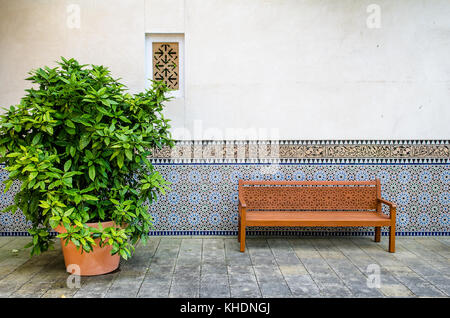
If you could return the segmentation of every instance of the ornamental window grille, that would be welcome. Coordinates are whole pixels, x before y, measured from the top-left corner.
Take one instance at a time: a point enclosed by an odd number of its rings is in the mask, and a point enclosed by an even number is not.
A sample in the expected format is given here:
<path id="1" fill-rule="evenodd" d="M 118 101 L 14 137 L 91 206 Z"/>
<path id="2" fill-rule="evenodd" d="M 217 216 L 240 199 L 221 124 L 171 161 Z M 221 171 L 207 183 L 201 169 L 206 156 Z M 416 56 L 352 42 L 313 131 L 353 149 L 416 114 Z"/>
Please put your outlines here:
<path id="1" fill-rule="evenodd" d="M 179 89 L 179 47 L 178 42 L 153 42 L 152 45 L 153 69 L 153 79 L 156 81 L 163 81 L 170 89 L 177 90 Z"/>

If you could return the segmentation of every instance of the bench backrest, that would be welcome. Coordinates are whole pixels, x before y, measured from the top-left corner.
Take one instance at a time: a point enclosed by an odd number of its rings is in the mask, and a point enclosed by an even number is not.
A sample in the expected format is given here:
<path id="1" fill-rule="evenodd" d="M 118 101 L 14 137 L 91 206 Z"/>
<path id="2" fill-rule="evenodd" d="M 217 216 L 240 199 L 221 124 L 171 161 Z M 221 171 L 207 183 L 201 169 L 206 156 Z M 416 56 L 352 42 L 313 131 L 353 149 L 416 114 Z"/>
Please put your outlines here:
<path id="1" fill-rule="evenodd" d="M 327 210 L 331 211 L 335 210 L 352 211 L 374 211 L 380 208 L 376 197 L 380 195 L 380 182 L 378 179 L 371 181 L 249 181 L 239 180 L 239 197 L 243 199 L 247 206 L 247 210 L 306 210 L 311 211 L 318 210 L 322 211 Z"/>

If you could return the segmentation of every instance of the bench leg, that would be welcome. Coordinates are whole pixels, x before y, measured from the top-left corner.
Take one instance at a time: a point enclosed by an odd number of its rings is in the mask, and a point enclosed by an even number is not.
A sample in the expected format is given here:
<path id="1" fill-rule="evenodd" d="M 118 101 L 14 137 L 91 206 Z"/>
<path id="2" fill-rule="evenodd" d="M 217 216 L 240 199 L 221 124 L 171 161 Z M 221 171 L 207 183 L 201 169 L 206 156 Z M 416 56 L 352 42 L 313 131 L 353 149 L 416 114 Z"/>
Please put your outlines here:
<path id="1" fill-rule="evenodd" d="M 390 226 L 389 231 L 389 252 L 394 253 L 395 251 L 395 224 L 394 226 Z"/>
<path id="2" fill-rule="evenodd" d="M 374 241 L 376 242 L 380 242 L 381 236 L 381 227 L 375 227 L 375 237 Z"/>
<path id="3" fill-rule="evenodd" d="M 240 252 L 245 252 L 245 242 L 246 228 L 241 223 L 240 234 L 239 232 L 240 240 Z"/>
<path id="4" fill-rule="evenodd" d="M 239 216 L 238 225 L 238 236 L 237 234 L 238 238 L 238 242 L 242 241 L 241 240 L 241 236 L 240 238 L 241 234 L 241 220 Z"/>

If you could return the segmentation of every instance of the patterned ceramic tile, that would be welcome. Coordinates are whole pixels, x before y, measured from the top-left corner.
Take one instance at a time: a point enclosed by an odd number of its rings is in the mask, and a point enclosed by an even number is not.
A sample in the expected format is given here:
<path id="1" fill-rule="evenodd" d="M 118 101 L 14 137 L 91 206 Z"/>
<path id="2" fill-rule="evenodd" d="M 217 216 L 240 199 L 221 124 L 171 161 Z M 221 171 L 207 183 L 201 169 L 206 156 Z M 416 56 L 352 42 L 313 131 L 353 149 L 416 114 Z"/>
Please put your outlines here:
<path id="1" fill-rule="evenodd" d="M 187 231 L 191 234 L 234 234 L 237 229 L 238 182 L 239 178 L 250 180 L 369 180 L 376 178 L 381 178 L 383 197 L 397 203 L 397 232 L 411 234 L 435 233 L 448 234 L 450 229 L 450 180 L 449 141 L 282 141 L 274 143 L 279 149 L 273 152 L 274 146 L 268 142 L 237 141 L 233 142 L 178 142 L 174 150 L 163 149 L 155 153 L 152 159 L 158 171 L 171 183 L 172 191 L 165 196 L 159 196 L 158 201 L 148 206 L 154 218 L 155 231 Z M 373 232 L 373 228 L 255 228 L 254 231 L 294 231 L 288 233 L 319 233 L 328 232 L 361 235 Z M 18 211 L 15 215 L 0 213 L 0 233 L 24 232 L 29 226 L 22 214 Z M 14 193 L 18 190 L 20 184 L 14 184 L 7 193 L 3 193 L 4 185 L 0 186 L 0 209 L 12 203 Z M 264 163 L 266 159 L 278 151 L 278 164 Z M 0 182 L 7 178 L 6 170 L 0 170 Z"/>
<path id="2" fill-rule="evenodd" d="M 348 164 L 344 165 L 316 164 L 280 164 L 277 170 L 267 174 L 269 165 L 255 164 L 173 164 L 171 165 L 157 165 L 157 169 L 171 182 L 172 191 L 166 196 L 159 197 L 158 201 L 149 207 L 155 219 L 155 230 L 186 231 L 237 231 L 238 178 L 249 180 L 366 180 L 381 179 L 383 198 L 397 202 L 397 232 L 447 232 L 450 228 L 450 216 L 449 212 L 450 194 L 449 184 L 450 178 L 450 165 L 392 164 Z M 344 232 L 372 232 L 374 228 L 321 228 L 320 231 Z M 298 228 L 294 230 L 310 231 L 319 230 L 316 228 Z M 260 228 L 260 230 L 280 230 L 280 228 Z M 288 231 L 293 228 L 283 228 Z"/>
<path id="3" fill-rule="evenodd" d="M 417 162 L 430 161 L 448 161 L 450 157 L 450 146 L 448 141 L 392 141 L 388 143 L 380 141 L 255 141 L 231 141 L 227 142 L 217 141 L 183 141 L 177 143 L 173 149 L 165 148 L 154 151 L 153 159 L 157 162 L 177 161 L 188 162 L 196 162 L 213 160 L 217 161 L 243 160 L 251 162 L 255 160 L 261 161 L 266 160 L 277 160 L 281 162 L 301 162 L 307 159 L 325 159 L 332 161 L 345 159 L 358 160 L 398 160 L 410 159 Z"/>

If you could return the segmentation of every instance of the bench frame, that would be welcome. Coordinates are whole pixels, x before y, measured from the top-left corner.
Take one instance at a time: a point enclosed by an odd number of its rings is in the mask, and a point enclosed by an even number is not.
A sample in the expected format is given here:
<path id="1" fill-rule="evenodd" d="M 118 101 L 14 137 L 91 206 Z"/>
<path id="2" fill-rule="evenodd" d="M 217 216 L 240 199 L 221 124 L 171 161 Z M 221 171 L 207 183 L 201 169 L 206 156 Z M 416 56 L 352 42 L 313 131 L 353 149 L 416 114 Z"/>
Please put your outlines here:
<path id="1" fill-rule="evenodd" d="M 245 252 L 246 227 L 257 226 L 328 226 L 332 227 L 337 226 L 375 226 L 375 233 L 374 242 L 380 242 L 381 236 L 381 226 L 389 226 L 389 252 L 395 253 L 395 236 L 396 214 L 396 204 L 381 198 L 381 186 L 379 178 L 373 181 L 246 181 L 239 179 L 239 202 L 238 207 L 239 211 L 238 230 L 238 242 L 240 242 L 240 251 Z M 248 208 L 241 190 L 244 185 L 307 185 L 376 185 L 376 196 L 377 203 L 376 208 L 376 212 L 382 216 L 384 220 L 375 221 L 359 220 L 356 218 L 349 223 L 347 220 L 344 224 L 331 220 L 318 222 L 313 219 L 291 222 L 278 219 L 259 221 L 261 222 L 250 222 L 246 217 Z M 384 215 L 382 211 L 382 204 L 388 205 L 390 209 L 389 216 Z M 288 212 L 291 213 L 302 213 L 302 211 Z"/>

